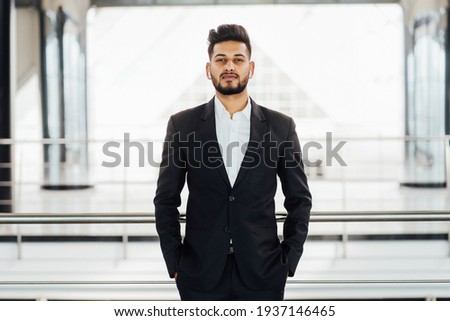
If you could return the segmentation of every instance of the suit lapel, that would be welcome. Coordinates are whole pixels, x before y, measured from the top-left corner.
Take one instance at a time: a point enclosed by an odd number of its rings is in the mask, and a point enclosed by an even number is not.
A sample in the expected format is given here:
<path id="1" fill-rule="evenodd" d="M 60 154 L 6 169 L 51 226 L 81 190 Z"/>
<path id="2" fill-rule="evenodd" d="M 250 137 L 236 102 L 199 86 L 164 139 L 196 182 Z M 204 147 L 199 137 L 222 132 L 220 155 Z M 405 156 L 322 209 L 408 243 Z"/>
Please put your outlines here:
<path id="1" fill-rule="evenodd" d="M 206 104 L 203 112 L 200 118 L 201 120 L 199 124 L 199 131 L 202 138 L 202 143 L 204 144 L 209 141 L 210 146 L 215 147 L 218 152 L 218 155 L 214 155 L 214 157 L 218 157 L 221 161 L 221 163 L 218 169 L 220 175 L 229 189 L 231 189 L 231 185 L 225 168 L 223 159 L 220 151 L 217 137 L 216 132 L 215 120 L 214 105 L 214 97 Z M 205 156 L 212 156 L 208 151 L 203 151 L 203 153 L 209 154 Z"/>
<path id="2" fill-rule="evenodd" d="M 246 151 L 243 161 L 243 163 L 240 168 L 235 182 L 233 188 L 237 188 L 237 187 L 242 181 L 249 170 L 257 165 L 250 161 L 254 157 L 250 156 L 256 152 L 261 156 L 260 149 L 260 144 L 262 140 L 264 135 L 267 131 L 267 126 L 265 121 L 265 117 L 260 106 L 251 99 L 251 106 L 252 106 L 250 122 L 250 137 L 249 144 Z"/>

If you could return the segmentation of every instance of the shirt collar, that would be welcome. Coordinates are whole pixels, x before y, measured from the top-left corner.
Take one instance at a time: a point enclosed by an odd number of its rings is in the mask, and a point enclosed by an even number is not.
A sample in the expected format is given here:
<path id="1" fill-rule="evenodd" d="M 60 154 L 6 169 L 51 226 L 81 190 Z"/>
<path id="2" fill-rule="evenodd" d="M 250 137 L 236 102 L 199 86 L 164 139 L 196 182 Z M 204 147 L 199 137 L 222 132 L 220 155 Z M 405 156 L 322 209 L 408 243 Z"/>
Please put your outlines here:
<path id="1" fill-rule="evenodd" d="M 218 119 L 229 118 L 230 118 L 230 115 L 220 100 L 215 95 L 214 101 L 214 105 L 216 117 L 218 117 Z M 251 110 L 251 101 L 250 96 L 247 101 L 247 105 L 246 106 L 241 112 L 248 120 L 250 120 Z"/>

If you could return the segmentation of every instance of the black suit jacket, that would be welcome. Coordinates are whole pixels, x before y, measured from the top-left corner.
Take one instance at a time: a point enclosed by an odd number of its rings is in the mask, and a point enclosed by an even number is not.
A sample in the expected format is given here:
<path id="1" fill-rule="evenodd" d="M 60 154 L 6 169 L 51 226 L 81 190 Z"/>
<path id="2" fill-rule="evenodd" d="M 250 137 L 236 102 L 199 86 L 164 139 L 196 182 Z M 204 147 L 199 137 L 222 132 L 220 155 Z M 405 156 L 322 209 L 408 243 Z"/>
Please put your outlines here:
<path id="1" fill-rule="evenodd" d="M 201 291 L 211 290 L 218 283 L 223 271 L 227 257 L 231 237 L 238 268 L 247 286 L 255 290 L 271 289 L 285 283 L 286 275 L 293 276 L 303 251 L 303 245 L 307 236 L 311 199 L 303 166 L 300 147 L 293 120 L 288 116 L 258 105 L 252 100 L 250 140 L 234 186 L 231 187 L 222 159 L 216 135 L 214 108 L 214 99 L 206 104 L 172 115 L 168 123 L 156 193 L 154 200 L 157 229 L 164 258 L 171 278 L 178 271 L 177 283 Z M 288 213 L 283 228 L 283 242 L 278 239 L 274 198 L 277 186 L 277 174 L 280 179 L 285 199 L 284 205 Z M 187 179 L 189 193 L 186 211 L 186 222 L 185 239 L 181 238 L 178 207 L 181 203 L 180 194 Z"/>

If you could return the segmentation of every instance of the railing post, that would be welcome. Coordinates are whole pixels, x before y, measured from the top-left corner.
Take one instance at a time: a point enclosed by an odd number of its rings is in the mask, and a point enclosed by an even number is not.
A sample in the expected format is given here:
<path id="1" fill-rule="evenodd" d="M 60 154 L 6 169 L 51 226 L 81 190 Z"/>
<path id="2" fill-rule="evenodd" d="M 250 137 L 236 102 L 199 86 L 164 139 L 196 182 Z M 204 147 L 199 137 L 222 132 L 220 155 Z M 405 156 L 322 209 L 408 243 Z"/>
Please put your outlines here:
<path id="1" fill-rule="evenodd" d="M 342 241 L 342 256 L 345 260 L 347 258 L 347 254 L 348 236 L 346 229 L 346 225 L 344 222 L 343 226 Z"/>
<path id="2" fill-rule="evenodd" d="M 22 260 L 22 237 L 20 229 L 20 225 L 18 225 L 17 232 L 17 258 L 19 261 Z"/>
<path id="3" fill-rule="evenodd" d="M 124 213 L 127 213 L 127 203 L 128 199 L 127 196 L 128 186 L 127 173 L 127 169 L 128 168 L 124 167 L 123 175 L 123 190 L 122 209 Z M 122 242 L 123 244 L 123 259 L 126 260 L 128 256 L 127 253 L 127 247 L 129 239 L 128 240 L 127 225 L 124 225 L 123 228 Z"/>
<path id="4" fill-rule="evenodd" d="M 446 135 L 445 138 L 444 142 L 445 144 L 445 161 L 446 179 L 446 187 L 449 192 L 450 188 L 450 143 L 449 138 L 450 136 Z"/>
<path id="5" fill-rule="evenodd" d="M 129 239 L 127 234 L 124 233 L 123 237 L 122 235 L 123 252 L 123 258 L 125 261 L 128 257 L 127 252 L 127 247 Z"/>
<path id="6" fill-rule="evenodd" d="M 448 239 L 448 255 L 450 258 L 450 226 L 449 224 Z"/>

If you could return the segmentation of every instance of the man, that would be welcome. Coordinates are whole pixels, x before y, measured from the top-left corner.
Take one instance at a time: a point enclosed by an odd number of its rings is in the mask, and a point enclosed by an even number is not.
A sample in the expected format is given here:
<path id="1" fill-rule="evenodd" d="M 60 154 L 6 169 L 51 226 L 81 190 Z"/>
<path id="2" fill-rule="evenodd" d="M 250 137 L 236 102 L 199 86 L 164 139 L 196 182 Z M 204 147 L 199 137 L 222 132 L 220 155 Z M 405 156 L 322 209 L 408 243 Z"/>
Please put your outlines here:
<path id="1" fill-rule="evenodd" d="M 291 118 L 280 113 L 258 105 L 248 96 L 247 82 L 253 76 L 255 65 L 251 60 L 251 44 L 246 30 L 240 25 L 221 25 L 215 30 L 210 30 L 208 51 L 210 60 L 206 65 L 206 74 L 216 89 L 216 96 L 209 103 L 174 114 L 169 120 L 155 199 L 156 225 L 169 275 L 175 279 L 182 300 L 283 300 L 286 277 L 294 275 L 307 236 L 311 198 L 301 159 L 301 153 L 294 122 Z M 278 174 L 285 197 L 284 205 L 288 213 L 284 225 L 282 243 L 278 237 L 274 201 Z M 189 192 L 186 214 L 186 227 L 184 241 L 181 237 L 178 208 L 181 203 L 180 193 L 187 178 Z"/>

